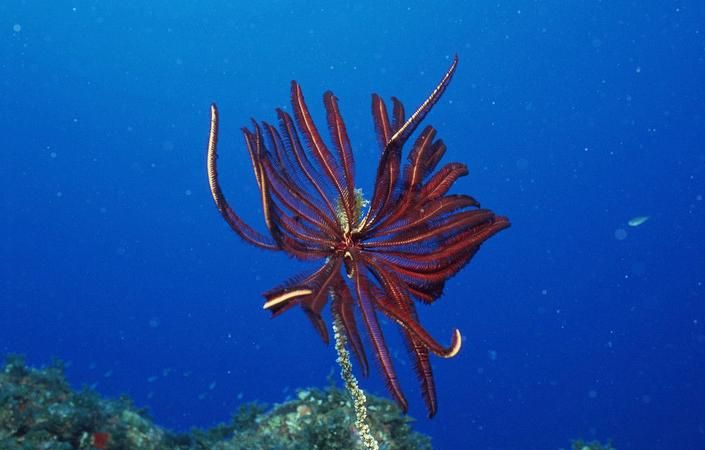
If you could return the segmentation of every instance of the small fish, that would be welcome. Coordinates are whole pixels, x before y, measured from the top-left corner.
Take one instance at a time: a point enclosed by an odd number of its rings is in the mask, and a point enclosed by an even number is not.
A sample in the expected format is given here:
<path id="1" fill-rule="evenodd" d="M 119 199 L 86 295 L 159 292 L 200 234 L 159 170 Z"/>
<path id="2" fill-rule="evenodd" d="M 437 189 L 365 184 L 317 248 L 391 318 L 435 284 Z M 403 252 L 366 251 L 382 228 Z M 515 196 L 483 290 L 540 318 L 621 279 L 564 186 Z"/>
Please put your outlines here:
<path id="1" fill-rule="evenodd" d="M 628 221 L 628 225 L 631 227 L 637 227 L 641 225 L 646 222 L 649 218 L 651 216 L 637 216 L 632 218 Z"/>

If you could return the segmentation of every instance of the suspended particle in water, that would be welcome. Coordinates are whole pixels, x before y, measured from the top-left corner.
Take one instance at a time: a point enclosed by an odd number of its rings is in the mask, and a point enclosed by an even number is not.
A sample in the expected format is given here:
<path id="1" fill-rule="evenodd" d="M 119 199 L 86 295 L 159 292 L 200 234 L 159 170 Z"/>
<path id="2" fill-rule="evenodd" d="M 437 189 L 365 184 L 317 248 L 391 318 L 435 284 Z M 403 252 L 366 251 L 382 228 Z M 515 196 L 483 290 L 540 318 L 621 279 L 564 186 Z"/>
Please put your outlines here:
<path id="1" fill-rule="evenodd" d="M 615 239 L 620 240 L 622 240 L 626 239 L 627 235 L 628 234 L 626 230 L 622 228 L 618 228 L 614 231 L 614 235 Z"/>

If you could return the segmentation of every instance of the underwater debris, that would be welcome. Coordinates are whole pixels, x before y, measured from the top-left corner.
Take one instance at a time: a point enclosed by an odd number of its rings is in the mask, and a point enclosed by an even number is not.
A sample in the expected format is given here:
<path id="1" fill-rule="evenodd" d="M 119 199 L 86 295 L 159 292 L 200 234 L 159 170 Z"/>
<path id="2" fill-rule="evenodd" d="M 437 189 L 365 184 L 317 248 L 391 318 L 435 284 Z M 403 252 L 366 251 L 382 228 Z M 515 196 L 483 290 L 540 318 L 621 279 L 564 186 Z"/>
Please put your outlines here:
<path id="1" fill-rule="evenodd" d="M 297 398 L 269 408 L 257 403 L 242 404 L 228 424 L 221 424 L 206 430 L 193 430 L 187 434 L 176 434 L 154 424 L 145 411 L 136 408 L 128 398 L 104 399 L 88 388 L 74 392 L 65 380 L 62 363 L 58 361 L 40 370 L 27 367 L 21 357 L 11 355 L 0 369 L 0 448 L 4 450 L 204 450 L 337 450 L 350 450 L 360 448 L 359 437 L 353 425 L 356 416 L 346 391 L 333 387 L 298 391 Z M 430 438 L 411 430 L 409 417 L 403 414 L 393 402 L 369 395 L 368 399 L 369 421 L 374 434 L 385 450 L 431 450 Z"/>

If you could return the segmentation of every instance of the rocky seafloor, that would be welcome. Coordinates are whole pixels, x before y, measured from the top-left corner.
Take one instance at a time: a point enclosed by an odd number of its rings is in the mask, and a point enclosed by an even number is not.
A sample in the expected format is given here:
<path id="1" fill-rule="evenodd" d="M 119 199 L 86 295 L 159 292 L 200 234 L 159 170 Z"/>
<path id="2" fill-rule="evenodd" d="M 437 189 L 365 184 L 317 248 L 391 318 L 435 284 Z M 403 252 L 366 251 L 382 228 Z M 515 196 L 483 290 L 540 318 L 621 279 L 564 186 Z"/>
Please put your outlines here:
<path id="1" fill-rule="evenodd" d="M 334 388 L 298 390 L 296 399 L 269 407 L 255 403 L 242 404 L 230 421 L 205 430 L 195 429 L 188 433 L 176 433 L 156 425 L 144 410 L 138 408 L 126 397 L 115 399 L 103 399 L 94 391 L 87 388 L 75 392 L 67 382 L 60 361 L 41 369 L 28 368 L 21 357 L 10 356 L 0 370 L 0 449 L 7 450 L 268 450 L 353 450 L 361 448 L 353 423 L 355 417 L 347 392 Z M 402 413 L 393 402 L 368 395 L 369 422 L 382 450 L 432 450 L 430 438 L 414 431 L 410 425 L 412 419 Z M 574 441 L 571 448 L 575 450 L 614 450 L 611 446 L 593 442 Z"/>

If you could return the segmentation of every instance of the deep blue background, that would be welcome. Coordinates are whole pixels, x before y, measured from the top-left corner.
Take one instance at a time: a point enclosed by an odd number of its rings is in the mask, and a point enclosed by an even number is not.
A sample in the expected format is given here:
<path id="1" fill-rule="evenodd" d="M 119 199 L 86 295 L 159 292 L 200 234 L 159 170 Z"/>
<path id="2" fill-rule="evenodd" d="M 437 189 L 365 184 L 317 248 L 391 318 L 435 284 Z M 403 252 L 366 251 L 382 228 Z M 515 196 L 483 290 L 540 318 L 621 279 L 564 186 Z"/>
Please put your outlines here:
<path id="1" fill-rule="evenodd" d="M 209 102 L 217 101 L 221 110 L 221 169 L 224 188 L 234 207 L 251 223 L 262 226 L 251 168 L 238 129 L 252 117 L 274 121 L 274 107 L 287 105 L 290 78 L 299 80 L 316 117 L 323 120 L 319 97 L 325 89 L 335 90 L 353 142 L 361 185 L 369 193 L 378 154 L 369 113 L 370 92 L 399 96 L 411 110 L 429 93 L 457 51 L 461 61 L 454 81 L 429 118 L 449 147 L 446 159 L 466 162 L 472 173 L 455 187 L 512 220 L 513 227 L 490 240 L 466 269 L 449 282 L 443 300 L 421 311 L 423 323 L 444 342 L 457 325 L 467 338 L 461 355 L 451 360 L 434 359 L 440 404 L 438 417 L 428 422 L 403 346 L 389 323 L 388 334 L 417 429 L 431 434 L 437 449 L 557 449 L 575 437 L 612 439 L 617 449 L 705 449 L 705 5 L 700 1 L 599 1 L 353 2 L 335 7 L 329 2 L 7 1 L 0 4 L 0 353 L 23 353 L 33 365 L 47 364 L 53 355 L 69 362 L 67 373 L 73 385 L 91 384 L 106 395 L 129 393 L 163 425 L 179 429 L 222 422 L 241 401 L 282 401 L 300 387 L 325 385 L 330 374 L 337 378 L 334 349 L 322 345 L 300 310 L 272 320 L 261 309 L 261 293 L 304 268 L 294 260 L 247 246 L 230 231 L 212 204 L 204 171 Z M 362 385 L 372 393 L 387 395 L 376 373 Z M 629 218 L 650 215 L 641 227 L 627 227 Z"/>

